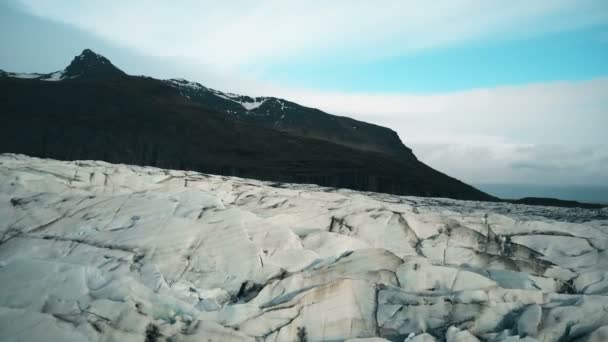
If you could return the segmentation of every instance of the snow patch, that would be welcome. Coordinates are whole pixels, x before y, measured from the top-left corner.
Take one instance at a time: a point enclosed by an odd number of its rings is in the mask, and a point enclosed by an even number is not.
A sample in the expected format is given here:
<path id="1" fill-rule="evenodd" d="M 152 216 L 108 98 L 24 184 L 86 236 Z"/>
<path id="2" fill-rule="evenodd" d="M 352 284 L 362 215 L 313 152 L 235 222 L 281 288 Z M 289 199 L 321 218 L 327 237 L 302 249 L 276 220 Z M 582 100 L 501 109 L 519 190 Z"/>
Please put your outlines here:
<path id="1" fill-rule="evenodd" d="M 64 71 L 57 71 L 50 74 L 28 73 L 19 73 L 5 72 L 4 75 L 8 77 L 24 79 L 36 79 L 44 81 L 59 81 L 64 79 Z"/>
<path id="2" fill-rule="evenodd" d="M 178 78 L 174 79 L 164 80 L 170 85 L 181 90 L 195 91 L 208 92 L 220 98 L 234 102 L 240 105 L 247 111 L 255 110 L 269 99 L 265 97 L 259 97 L 253 98 L 246 96 L 227 92 L 223 92 L 210 88 L 208 88 L 198 83 L 189 81 L 185 79 Z M 190 98 L 185 93 L 179 93 L 183 96 Z M 285 108 L 284 104 L 279 101 L 282 106 L 282 109 Z"/>
<path id="3" fill-rule="evenodd" d="M 59 81 L 63 79 L 64 77 L 64 72 L 62 71 L 58 71 L 41 78 L 41 80 L 46 81 Z"/>
<path id="4" fill-rule="evenodd" d="M 266 100 L 266 99 L 257 100 L 256 98 L 256 101 L 252 102 L 239 102 L 246 110 L 250 111 L 255 109 L 262 105 Z"/>
<path id="5" fill-rule="evenodd" d="M 177 87 L 183 87 L 192 89 L 197 90 L 207 90 L 207 88 L 202 85 L 198 83 L 189 81 L 184 79 L 179 78 L 177 79 L 170 79 L 165 81 L 171 85 Z"/>
<path id="6" fill-rule="evenodd" d="M 42 74 L 32 73 L 13 73 L 9 72 L 5 74 L 9 77 L 24 79 L 35 79 L 39 78 L 43 76 Z"/>

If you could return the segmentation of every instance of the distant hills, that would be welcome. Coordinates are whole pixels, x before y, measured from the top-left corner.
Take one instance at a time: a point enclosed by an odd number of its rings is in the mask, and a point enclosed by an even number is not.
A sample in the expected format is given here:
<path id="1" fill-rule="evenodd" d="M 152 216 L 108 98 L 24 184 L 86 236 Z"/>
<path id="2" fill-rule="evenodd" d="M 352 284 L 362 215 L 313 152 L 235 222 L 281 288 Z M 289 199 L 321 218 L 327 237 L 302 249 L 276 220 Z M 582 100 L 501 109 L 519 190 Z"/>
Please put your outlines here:
<path id="1" fill-rule="evenodd" d="M 556 199 L 555 198 L 535 197 L 527 197 L 516 200 L 507 200 L 508 202 L 516 204 L 535 205 L 551 206 L 560 207 L 574 208 L 595 209 L 600 209 L 608 206 L 604 204 L 586 203 L 582 203 L 577 201 Z"/>
<path id="2" fill-rule="evenodd" d="M 515 199 L 525 197 L 550 198 L 590 203 L 601 203 L 608 206 L 608 186 L 596 185 L 538 184 L 529 184 L 509 183 L 503 184 L 482 183 L 480 184 L 473 184 L 476 188 L 501 198 Z"/>

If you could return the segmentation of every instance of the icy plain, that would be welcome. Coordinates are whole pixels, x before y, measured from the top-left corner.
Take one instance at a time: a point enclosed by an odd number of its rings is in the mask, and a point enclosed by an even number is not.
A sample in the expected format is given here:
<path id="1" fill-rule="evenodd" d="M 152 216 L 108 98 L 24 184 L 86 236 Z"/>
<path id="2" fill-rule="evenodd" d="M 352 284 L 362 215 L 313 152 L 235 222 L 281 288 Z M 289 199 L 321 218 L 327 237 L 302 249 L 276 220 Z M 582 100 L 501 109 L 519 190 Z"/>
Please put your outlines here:
<path id="1" fill-rule="evenodd" d="M 8 341 L 358 341 L 607 341 L 608 333 L 608 209 L 584 210 L 396 196 L 325 188 L 312 185 L 281 184 L 171 170 L 88 161 L 65 162 L 5 154 L 0 156 L 0 341 Z"/>

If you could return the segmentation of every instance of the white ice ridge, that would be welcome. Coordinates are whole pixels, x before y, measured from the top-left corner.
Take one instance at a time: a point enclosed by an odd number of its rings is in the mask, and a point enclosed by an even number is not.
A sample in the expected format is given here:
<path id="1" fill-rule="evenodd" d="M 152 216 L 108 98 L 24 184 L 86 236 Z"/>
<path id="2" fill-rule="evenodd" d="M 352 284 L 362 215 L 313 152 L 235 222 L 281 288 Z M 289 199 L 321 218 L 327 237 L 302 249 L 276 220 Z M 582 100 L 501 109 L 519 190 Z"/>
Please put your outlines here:
<path id="1" fill-rule="evenodd" d="M 8 154 L 0 155 L 0 341 L 145 341 L 327 341 L 607 341 L 608 331 L 608 222 L 606 210 L 584 210 L 396 196 L 325 188 L 311 185 L 279 184 L 199 173 L 89 161 L 65 162 Z"/>
<path id="2" fill-rule="evenodd" d="M 5 76 L 14 78 L 31 79 L 37 79 L 45 81 L 59 81 L 65 78 L 64 71 L 57 71 L 49 74 L 27 73 L 19 73 L 5 72 Z"/>

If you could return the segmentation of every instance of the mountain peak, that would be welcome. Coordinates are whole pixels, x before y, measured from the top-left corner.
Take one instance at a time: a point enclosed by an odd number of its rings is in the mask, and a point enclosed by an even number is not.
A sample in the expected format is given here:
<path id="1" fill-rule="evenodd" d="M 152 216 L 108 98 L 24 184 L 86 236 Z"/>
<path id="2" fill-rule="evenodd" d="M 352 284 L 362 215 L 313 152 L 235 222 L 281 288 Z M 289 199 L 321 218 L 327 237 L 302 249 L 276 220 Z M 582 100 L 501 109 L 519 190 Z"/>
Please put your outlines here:
<path id="1" fill-rule="evenodd" d="M 111 76 L 121 76 L 126 74 L 116 67 L 105 57 L 89 49 L 84 49 L 80 55 L 76 56 L 65 70 L 65 76 L 70 78 L 77 77 L 91 77 L 95 78 Z"/>

